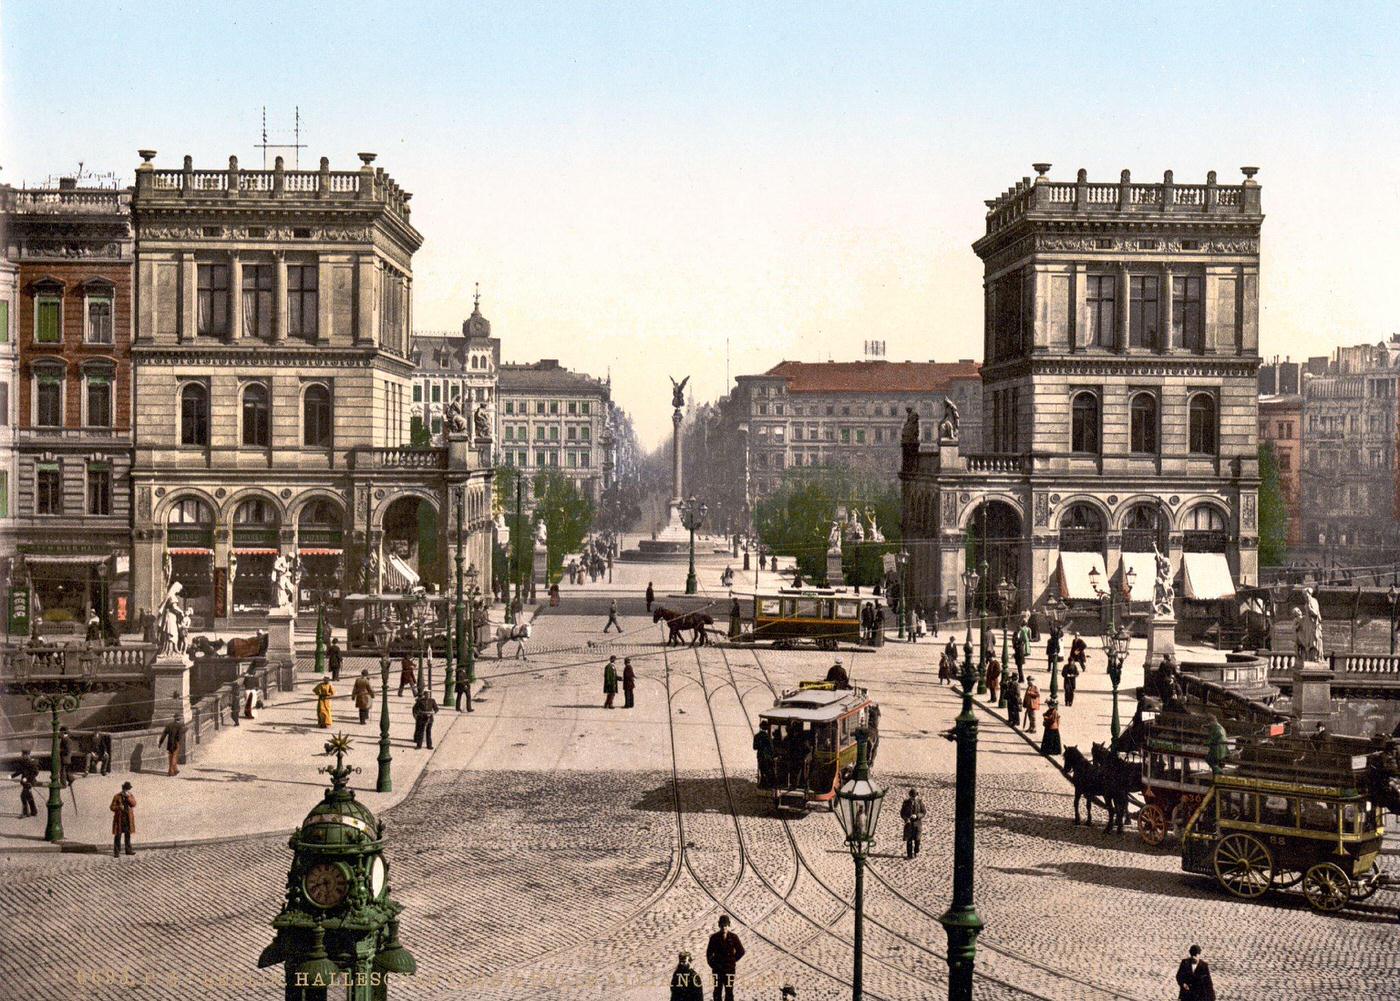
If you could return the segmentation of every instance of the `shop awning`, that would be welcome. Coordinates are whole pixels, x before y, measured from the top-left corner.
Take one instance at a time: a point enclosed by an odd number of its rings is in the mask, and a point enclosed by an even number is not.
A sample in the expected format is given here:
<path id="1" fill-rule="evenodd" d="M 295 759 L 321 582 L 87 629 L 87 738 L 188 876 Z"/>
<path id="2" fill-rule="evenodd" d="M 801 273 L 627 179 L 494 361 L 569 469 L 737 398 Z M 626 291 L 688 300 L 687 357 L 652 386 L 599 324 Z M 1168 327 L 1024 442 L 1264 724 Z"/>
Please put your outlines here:
<path id="1" fill-rule="evenodd" d="M 1156 575 L 1156 562 L 1154 553 L 1124 552 L 1121 559 L 1120 573 L 1124 581 L 1130 568 L 1134 573 L 1133 582 L 1129 601 L 1146 602 L 1153 600 Z"/>
<path id="2" fill-rule="evenodd" d="M 1105 565 L 1102 555 L 1098 553 L 1074 552 L 1061 552 L 1059 558 L 1059 586 L 1060 598 L 1068 600 L 1098 600 L 1098 596 L 1090 582 L 1090 571 L 1097 571 L 1100 589 L 1108 590 L 1109 586 Z"/>
<path id="3" fill-rule="evenodd" d="M 1183 553 L 1184 580 L 1184 594 L 1187 599 L 1202 601 L 1210 601 L 1233 597 L 1235 589 L 1225 553 Z"/>
<path id="4" fill-rule="evenodd" d="M 28 563 L 83 565 L 93 565 L 107 562 L 109 556 L 105 555 L 85 554 L 24 554 L 23 558 Z"/>
<path id="5" fill-rule="evenodd" d="M 419 574 L 397 554 L 389 554 L 387 560 L 387 571 L 386 576 L 392 586 L 404 589 L 408 589 L 416 586 L 420 580 Z"/>
<path id="6" fill-rule="evenodd" d="M 302 547 L 297 550 L 301 556 L 341 556 L 344 550 L 337 548 L 324 548 Z"/>
<path id="7" fill-rule="evenodd" d="M 265 556 L 276 556 L 280 553 L 279 549 L 258 547 L 236 547 L 233 552 L 240 556 L 248 555 Z"/>
<path id="8" fill-rule="evenodd" d="M 172 556 L 212 556 L 213 552 L 211 548 L 185 547 L 183 548 L 172 548 L 167 551 Z"/>

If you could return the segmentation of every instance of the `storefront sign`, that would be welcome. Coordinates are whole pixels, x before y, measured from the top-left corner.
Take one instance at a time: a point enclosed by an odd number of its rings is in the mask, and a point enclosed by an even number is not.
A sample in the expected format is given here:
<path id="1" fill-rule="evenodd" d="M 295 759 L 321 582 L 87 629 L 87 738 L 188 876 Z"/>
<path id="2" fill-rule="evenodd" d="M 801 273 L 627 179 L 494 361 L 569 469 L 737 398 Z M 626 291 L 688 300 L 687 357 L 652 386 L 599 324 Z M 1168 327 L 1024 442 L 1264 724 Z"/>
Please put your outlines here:
<path id="1" fill-rule="evenodd" d="M 9 633 L 27 636 L 30 629 L 30 596 L 27 589 L 17 588 L 11 590 L 8 608 L 8 619 L 7 628 Z"/>

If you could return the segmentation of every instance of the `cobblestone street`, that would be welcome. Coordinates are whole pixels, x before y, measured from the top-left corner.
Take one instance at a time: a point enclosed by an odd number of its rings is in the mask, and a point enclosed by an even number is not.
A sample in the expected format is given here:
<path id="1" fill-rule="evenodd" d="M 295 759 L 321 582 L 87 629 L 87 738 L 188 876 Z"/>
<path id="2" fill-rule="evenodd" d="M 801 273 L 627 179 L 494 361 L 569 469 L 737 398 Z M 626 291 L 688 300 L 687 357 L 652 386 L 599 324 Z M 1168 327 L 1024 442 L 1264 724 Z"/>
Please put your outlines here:
<path id="1" fill-rule="evenodd" d="M 633 590 L 622 600 L 624 635 L 605 642 L 599 633 L 609 593 L 597 587 L 540 614 L 528 662 L 487 656 L 478 667 L 487 683 L 473 715 L 457 717 L 406 798 L 386 810 L 391 887 L 404 906 L 402 940 L 418 959 L 418 975 L 395 989 L 396 996 L 418 998 L 662 997 L 678 950 L 691 950 L 702 968 L 705 940 L 722 911 L 730 914 L 749 953 L 740 965 L 739 998 L 777 998 L 780 984 L 791 981 L 802 999 L 850 997 L 853 869 L 834 816 L 822 811 L 782 821 L 754 785 L 751 730 L 776 690 L 825 673 L 831 654 L 734 648 L 663 649 Z M 1396 894 L 1388 891 L 1339 916 L 1315 915 L 1295 893 L 1243 904 L 1206 880 L 1181 874 L 1178 856 L 1141 846 L 1135 833 L 1112 835 L 1072 824 L 1071 789 L 1059 772 L 993 715 L 981 711 L 977 907 L 987 927 L 979 942 L 977 997 L 1069 1000 L 1175 998 L 1172 974 L 1192 941 L 1206 947 L 1221 999 L 1400 998 Z M 116 861 L 101 854 L 14 854 L 4 858 L 10 894 L 0 946 L 0 971 L 11 997 L 181 998 L 278 997 L 282 970 L 254 968 L 281 900 L 289 856 L 285 832 L 237 842 L 145 851 Z M 865 991 L 870 998 L 907 999 L 944 996 L 946 939 L 937 918 L 949 903 L 954 745 L 942 739 L 960 701 L 931 671 L 938 649 L 931 641 L 840 655 L 883 707 L 878 777 L 890 793 L 866 884 Z M 1068 744 L 1107 735 L 1107 687 L 1100 659 L 1084 679 L 1064 727 Z M 638 674 L 637 709 L 602 710 L 601 665 L 608 651 L 633 657 Z M 898 801 L 907 786 L 920 786 L 929 808 L 922 856 L 908 863 L 900 853 Z M 357 743 L 354 787 L 373 783 L 372 749 Z M 291 794 L 314 804 L 314 789 L 302 784 Z M 215 791 L 204 808 L 221 810 Z"/>

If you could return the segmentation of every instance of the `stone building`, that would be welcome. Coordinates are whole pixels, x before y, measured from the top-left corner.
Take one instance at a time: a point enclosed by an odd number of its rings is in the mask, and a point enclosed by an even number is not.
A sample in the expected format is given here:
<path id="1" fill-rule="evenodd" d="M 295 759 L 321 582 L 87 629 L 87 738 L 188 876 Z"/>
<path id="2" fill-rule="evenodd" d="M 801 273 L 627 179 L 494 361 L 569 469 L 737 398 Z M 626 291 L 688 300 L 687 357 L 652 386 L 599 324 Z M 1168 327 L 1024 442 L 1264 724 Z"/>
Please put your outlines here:
<path id="1" fill-rule="evenodd" d="M 226 169 L 196 170 L 187 156 L 181 170 L 156 170 L 153 151 L 142 151 L 132 205 L 137 244 L 135 370 L 136 425 L 133 599 L 140 608 L 158 605 L 169 581 L 179 581 L 201 621 L 222 622 L 239 613 L 263 614 L 273 600 L 272 565 L 279 554 L 299 559 L 304 572 L 298 600 L 337 599 L 344 590 L 379 590 L 385 581 L 445 584 L 455 526 L 456 487 L 465 488 L 468 561 L 490 579 L 489 472 L 466 434 L 450 448 L 408 449 L 413 369 L 409 356 L 412 315 L 412 257 L 423 239 L 410 222 L 409 195 L 364 152 L 358 170 L 333 171 L 324 157 L 318 170 L 301 171 L 240 169 L 234 156 Z"/>
<path id="2" fill-rule="evenodd" d="M 1303 438 L 1304 413 L 1302 396 L 1297 391 L 1259 396 L 1259 433 L 1261 441 L 1269 442 L 1272 446 L 1280 484 L 1289 518 L 1287 540 L 1290 551 L 1296 550 L 1303 540 L 1302 495 L 1302 481 L 1304 461 Z"/>
<path id="3" fill-rule="evenodd" d="M 463 322 L 460 334 L 449 332 L 414 332 L 410 355 L 415 371 L 413 389 L 413 414 L 432 435 L 435 442 L 442 443 L 445 408 L 453 401 L 458 402 L 467 418 L 471 418 L 477 406 L 484 405 L 494 428 L 496 411 L 497 377 L 500 366 L 500 340 L 491 335 L 491 323 L 480 313 L 478 292 L 471 316 Z"/>
<path id="4" fill-rule="evenodd" d="M 1355 566 L 1369 566 L 1394 560 L 1400 553 L 1400 489 L 1397 485 L 1396 441 L 1400 430 L 1400 335 L 1393 335 L 1388 342 L 1339 347 L 1323 366 L 1311 364 L 1302 388 L 1301 447 L 1303 451 L 1301 521 L 1301 548 L 1308 556 Z"/>
<path id="5" fill-rule="evenodd" d="M 17 337 L 19 266 L 12 258 L 9 240 L 11 214 L 9 208 L 0 208 L 0 585 L 8 599 L 11 583 L 17 575 L 18 568 L 14 560 L 17 545 L 13 490 L 18 481 L 18 468 L 15 433 L 18 418 L 16 389 L 19 369 Z M 0 187 L 0 197 L 7 206 L 13 198 L 12 189 Z"/>
<path id="6" fill-rule="evenodd" d="M 31 609 L 48 627 L 84 622 L 89 611 L 120 616 L 125 612 L 130 543 L 132 240 L 129 190 L 79 186 L 74 178 L 63 178 L 56 189 L 0 189 L 4 236 L 4 319 L 7 332 L 0 349 L 0 408 L 5 412 L 4 429 L 13 447 L 0 470 L 0 499 L 9 536 L 30 585 Z"/>
<path id="7" fill-rule="evenodd" d="M 522 470 L 526 476 L 525 499 L 529 499 L 530 476 L 543 469 L 553 469 L 566 475 L 582 493 L 596 501 L 612 482 L 613 466 L 611 423 L 611 390 L 609 382 L 563 368 L 555 358 L 528 364 L 505 363 L 499 366 L 496 446 L 499 463 Z"/>
<path id="8" fill-rule="evenodd" d="M 961 612 L 967 607 L 961 575 L 970 540 L 990 566 L 980 585 L 991 595 L 1002 578 L 1016 586 L 1018 607 L 1037 607 L 1056 595 L 1092 614 L 1096 604 L 1095 580 L 1104 592 L 1134 569 L 1134 602 L 1152 595 L 1154 544 L 1170 555 L 1182 615 L 1257 579 L 1257 405 L 1260 188 L 1248 167 L 1242 184 L 1177 184 L 1169 170 L 1160 182 L 1134 184 L 1126 170 L 1117 183 L 1055 182 L 1040 163 L 1036 173 L 987 203 L 986 232 L 972 247 L 984 263 L 985 324 L 982 381 L 984 452 L 968 449 L 954 424 L 940 420 L 935 442 L 906 445 L 902 471 L 905 539 L 910 540 L 912 593 L 917 604 Z"/>

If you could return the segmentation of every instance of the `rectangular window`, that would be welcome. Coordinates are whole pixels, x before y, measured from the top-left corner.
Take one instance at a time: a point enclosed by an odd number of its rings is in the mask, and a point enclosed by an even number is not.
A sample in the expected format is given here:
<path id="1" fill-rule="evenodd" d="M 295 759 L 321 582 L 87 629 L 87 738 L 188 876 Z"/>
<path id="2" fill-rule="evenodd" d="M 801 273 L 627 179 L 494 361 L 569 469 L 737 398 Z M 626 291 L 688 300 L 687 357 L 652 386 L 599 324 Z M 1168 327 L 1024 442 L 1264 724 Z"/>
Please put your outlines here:
<path id="1" fill-rule="evenodd" d="M 111 514 L 112 492 L 111 471 L 107 465 L 92 464 L 87 469 L 87 515 L 106 516 Z"/>
<path id="2" fill-rule="evenodd" d="M 1194 276 L 1178 276 L 1173 278 L 1173 345 L 1196 351 L 1203 350 L 1202 278 Z"/>
<path id="3" fill-rule="evenodd" d="M 89 427 L 112 427 L 112 388 L 109 376 L 102 374 L 87 374 L 86 379 L 87 394 L 86 399 L 87 411 L 85 424 Z"/>
<path id="4" fill-rule="evenodd" d="M 537 441 L 543 441 L 545 437 L 545 428 L 541 425 L 535 427 L 535 437 Z"/>
<path id="5" fill-rule="evenodd" d="M 541 449 L 535 449 L 535 466 L 545 466 L 545 451 Z"/>
<path id="6" fill-rule="evenodd" d="M 505 465 L 510 466 L 514 466 L 515 464 L 514 457 L 515 453 L 511 451 L 504 452 Z"/>
<path id="7" fill-rule="evenodd" d="M 62 384 L 61 377 L 57 375 L 44 374 L 37 377 L 35 419 L 36 427 L 60 427 L 62 423 Z"/>
<path id="8" fill-rule="evenodd" d="M 580 466 L 586 468 L 591 467 L 591 450 L 584 450 L 579 453 L 580 459 Z"/>
<path id="9" fill-rule="evenodd" d="M 270 265 L 245 265 L 242 270 L 242 335 L 272 340 L 274 305 L 273 300 L 274 268 Z"/>
<path id="10" fill-rule="evenodd" d="M 422 402 L 422 388 L 421 384 L 415 383 L 413 386 L 413 394 L 412 396 L 413 402 Z"/>
<path id="11" fill-rule="evenodd" d="M 1130 281 L 1129 345 L 1135 348 L 1155 348 L 1158 343 L 1159 321 L 1159 277 L 1148 275 L 1132 275 Z"/>
<path id="12" fill-rule="evenodd" d="M 59 515 L 63 514 L 61 472 L 57 465 L 38 465 L 36 469 L 36 513 L 42 515 Z"/>
<path id="13" fill-rule="evenodd" d="M 542 416 L 545 412 L 545 401 L 540 400 L 536 402 L 535 413 Z"/>
<path id="14" fill-rule="evenodd" d="M 840 432 L 840 439 L 842 444 L 850 444 L 850 429 L 843 427 Z"/>
<path id="15" fill-rule="evenodd" d="M 202 264 L 197 266 L 197 285 L 198 333 L 204 335 L 227 335 L 229 327 L 230 267 L 224 264 Z"/>
<path id="16" fill-rule="evenodd" d="M 549 429 L 549 441 L 559 441 L 559 430 L 557 426 L 551 426 Z"/>
<path id="17" fill-rule="evenodd" d="M 573 426 L 567 427 L 567 438 L 569 441 L 573 441 L 577 440 L 577 433 L 578 429 Z"/>
<path id="18" fill-rule="evenodd" d="M 556 416 L 559 412 L 559 401 L 550 401 L 549 408 L 549 413 Z"/>
<path id="19" fill-rule="evenodd" d="M 0 300 L 0 344 L 8 343 L 10 339 L 9 326 L 9 302 L 5 300 Z"/>
<path id="20" fill-rule="evenodd" d="M 61 300 L 55 297 L 40 297 L 36 303 L 36 319 L 35 340 L 40 343 L 59 343 L 61 336 Z"/>
<path id="21" fill-rule="evenodd" d="M 571 416 L 577 414 L 577 401 L 569 401 L 568 406 L 568 412 Z"/>
<path id="22" fill-rule="evenodd" d="M 581 404 L 581 413 L 587 416 L 590 412 L 590 403 L 587 401 L 583 401 Z"/>
<path id="23" fill-rule="evenodd" d="M 0 427 L 5 427 L 10 425 L 9 397 L 9 386 L 8 382 L 0 381 Z"/>
<path id="24" fill-rule="evenodd" d="M 113 344 L 113 300 L 108 297 L 91 298 L 86 301 L 86 342 L 94 344 Z"/>
<path id="25" fill-rule="evenodd" d="M 522 467 L 526 466 L 528 462 L 528 451 L 519 451 L 517 454 L 517 464 Z"/>
<path id="26" fill-rule="evenodd" d="M 773 428 L 773 439 L 775 443 L 784 443 L 786 428 L 780 425 Z"/>
<path id="27" fill-rule="evenodd" d="M 441 401 L 441 387 L 439 383 L 435 382 L 431 385 L 431 402 L 437 403 Z"/>
<path id="28" fill-rule="evenodd" d="M 584 441 L 591 441 L 591 429 L 587 426 L 581 427 L 581 439 Z"/>
<path id="29" fill-rule="evenodd" d="M 8 471 L 0 470 L 0 519 L 9 518 L 8 507 Z"/>
<path id="30" fill-rule="evenodd" d="M 515 413 L 514 405 L 514 401 L 505 401 L 505 408 L 504 413 L 512 415 Z"/>
<path id="31" fill-rule="evenodd" d="M 318 264 L 287 265 L 288 335 L 314 342 L 318 333 Z"/>
<path id="32" fill-rule="evenodd" d="M 1112 347 L 1116 344 L 1116 280 L 1114 275 L 1091 275 L 1086 276 L 1086 343 L 1091 346 Z"/>
<path id="33" fill-rule="evenodd" d="M 866 433 L 864 429 L 856 429 L 856 442 L 863 445 L 866 441 Z"/>
<path id="34" fill-rule="evenodd" d="M 1280 472 L 1289 472 L 1291 469 L 1291 455 L 1286 452 L 1280 452 L 1277 457 L 1278 468 Z"/>

